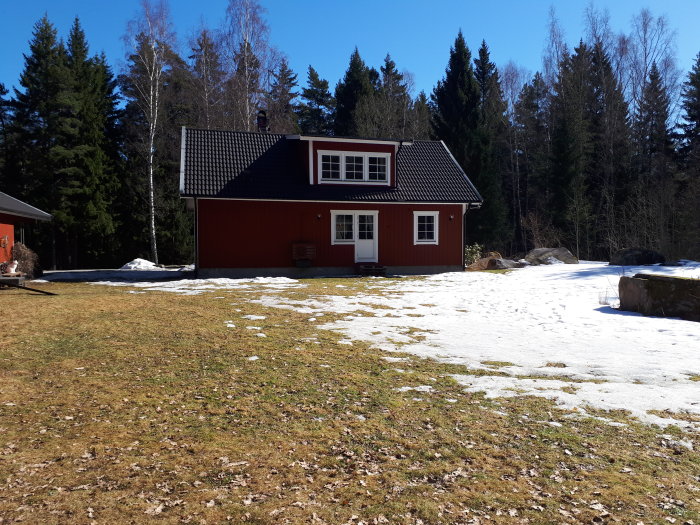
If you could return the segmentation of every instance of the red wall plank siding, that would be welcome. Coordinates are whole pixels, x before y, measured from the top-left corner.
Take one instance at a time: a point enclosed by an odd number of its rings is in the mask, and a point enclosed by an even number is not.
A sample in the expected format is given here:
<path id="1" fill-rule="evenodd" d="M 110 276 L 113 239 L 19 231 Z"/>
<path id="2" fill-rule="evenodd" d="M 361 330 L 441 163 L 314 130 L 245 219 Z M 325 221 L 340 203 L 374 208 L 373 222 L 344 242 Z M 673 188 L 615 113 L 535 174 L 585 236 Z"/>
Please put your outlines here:
<path id="1" fill-rule="evenodd" d="M 199 268 L 273 268 L 294 266 L 292 255 L 292 244 L 302 242 L 316 244 L 316 257 L 311 265 L 326 267 L 346 267 L 355 265 L 354 245 L 331 245 L 331 210 L 378 210 L 378 264 L 389 266 L 429 266 L 462 265 L 462 206 L 458 204 L 439 205 L 293 202 L 197 199 L 198 251 Z M 439 245 L 413 245 L 413 211 L 439 211 Z"/>
<path id="2" fill-rule="evenodd" d="M 17 218 L 4 214 L 0 214 L 0 263 L 10 260 L 12 247 L 14 244 L 14 222 Z"/>

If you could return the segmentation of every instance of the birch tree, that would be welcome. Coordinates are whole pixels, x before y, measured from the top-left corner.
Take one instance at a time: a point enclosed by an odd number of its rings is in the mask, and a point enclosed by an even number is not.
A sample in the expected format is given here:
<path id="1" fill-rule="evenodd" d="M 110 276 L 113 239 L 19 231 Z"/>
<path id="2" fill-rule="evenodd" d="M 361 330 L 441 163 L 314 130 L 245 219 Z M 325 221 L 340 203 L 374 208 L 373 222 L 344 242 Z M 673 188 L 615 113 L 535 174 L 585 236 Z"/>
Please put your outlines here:
<path id="1" fill-rule="evenodd" d="M 156 169 L 156 139 L 159 132 L 164 77 L 168 63 L 167 56 L 174 38 L 167 3 L 163 0 L 152 1 L 142 0 L 140 16 L 130 22 L 125 40 L 130 50 L 128 56 L 132 69 L 126 73 L 125 78 L 132 95 L 142 115 L 144 123 L 143 147 L 145 154 L 148 194 L 148 224 L 151 256 L 154 262 L 158 263 L 156 227 L 156 211 L 154 174 Z"/>
<path id="2" fill-rule="evenodd" d="M 207 129 L 223 127 L 224 103 L 224 87 L 226 74 L 224 70 L 220 39 L 206 28 L 202 28 L 191 44 L 192 56 L 190 54 L 193 89 L 193 96 L 195 97 L 198 116 L 198 124 Z"/>
<path id="3" fill-rule="evenodd" d="M 264 8 L 255 0 L 230 0 L 227 8 L 225 26 L 223 31 L 229 71 L 228 92 L 229 104 L 233 112 L 229 116 L 229 126 L 237 130 L 254 131 L 255 116 L 262 103 L 266 89 L 269 85 L 273 72 L 277 69 L 278 53 L 268 44 L 269 28 L 264 18 Z"/>

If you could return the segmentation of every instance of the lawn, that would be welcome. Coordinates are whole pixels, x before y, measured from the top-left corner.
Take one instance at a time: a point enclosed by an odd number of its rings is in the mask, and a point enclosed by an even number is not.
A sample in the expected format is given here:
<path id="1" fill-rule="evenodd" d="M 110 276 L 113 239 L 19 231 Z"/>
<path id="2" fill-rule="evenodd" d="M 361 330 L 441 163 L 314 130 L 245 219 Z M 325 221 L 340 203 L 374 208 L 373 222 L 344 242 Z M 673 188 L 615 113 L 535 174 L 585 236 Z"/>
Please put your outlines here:
<path id="1" fill-rule="evenodd" d="M 314 524 L 601 523 L 700 523 L 700 458 L 698 433 L 640 424 L 626 413 L 589 411 L 587 417 L 575 417 L 545 398 L 530 396 L 487 399 L 482 392 L 467 391 L 454 376 L 501 374 L 498 361 L 482 370 L 380 349 L 318 326 L 341 321 L 347 314 L 329 310 L 318 320 L 301 309 L 266 306 L 270 290 L 262 284 L 190 295 L 79 283 L 45 283 L 33 285 L 59 294 L 51 298 L 16 290 L 2 290 L 4 316 L 0 347 L 0 523 L 23 521 L 29 523 L 310 523 Z M 373 279 L 317 279 L 275 292 L 293 303 L 330 294 L 356 296 L 378 282 Z M 358 308 L 357 317 L 372 315 Z M 427 330 L 416 337 L 431 338 Z"/>

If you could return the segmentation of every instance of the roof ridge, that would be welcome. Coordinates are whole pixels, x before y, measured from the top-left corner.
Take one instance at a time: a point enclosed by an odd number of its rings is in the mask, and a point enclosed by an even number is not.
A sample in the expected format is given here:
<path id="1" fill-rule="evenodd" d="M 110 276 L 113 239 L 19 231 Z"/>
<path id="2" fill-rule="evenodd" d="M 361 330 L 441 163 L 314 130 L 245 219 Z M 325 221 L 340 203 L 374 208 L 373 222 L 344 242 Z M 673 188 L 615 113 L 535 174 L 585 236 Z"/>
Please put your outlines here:
<path id="1" fill-rule="evenodd" d="M 203 131 L 207 132 L 228 133 L 242 134 L 260 136 L 268 136 L 283 137 L 287 134 L 275 133 L 263 133 L 255 131 L 238 130 L 224 129 L 208 129 L 199 127 L 183 126 L 186 130 L 191 131 Z"/>

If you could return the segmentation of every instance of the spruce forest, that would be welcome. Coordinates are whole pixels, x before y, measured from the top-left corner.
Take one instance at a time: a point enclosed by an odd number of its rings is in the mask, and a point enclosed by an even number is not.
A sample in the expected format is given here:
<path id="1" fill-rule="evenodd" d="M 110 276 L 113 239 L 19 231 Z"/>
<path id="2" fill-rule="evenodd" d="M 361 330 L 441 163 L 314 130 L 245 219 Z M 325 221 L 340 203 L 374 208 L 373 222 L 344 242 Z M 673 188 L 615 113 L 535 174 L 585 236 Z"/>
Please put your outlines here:
<path id="1" fill-rule="evenodd" d="M 467 212 L 467 243 L 513 255 L 541 246 L 565 246 L 582 259 L 606 260 L 618 249 L 638 246 L 658 250 L 670 258 L 700 259 L 700 53 L 689 73 L 678 70 L 673 50 L 673 30 L 666 19 L 640 9 L 627 33 L 614 33 L 605 14 L 590 7 L 585 11 L 586 29 L 575 47 L 568 46 L 552 10 L 541 71 L 528 72 L 513 62 L 497 67 L 491 59 L 487 41 L 470 51 L 461 31 L 443 57 L 433 57 L 447 66 L 431 93 L 414 93 L 412 78 L 387 54 L 383 64 L 365 64 L 360 53 L 362 43 L 352 52 L 344 76 L 332 87 L 311 64 L 304 72 L 291 71 L 283 51 L 272 46 L 263 8 L 253 0 L 231 0 L 218 28 L 201 27 L 186 45 L 174 31 L 165 2 L 144 2 L 140 15 L 125 28 L 124 40 L 130 50 L 124 68 L 117 72 L 104 55 L 91 54 L 88 38 L 77 17 L 68 35 L 60 35 L 47 16 L 36 22 L 17 89 L 11 92 L 0 83 L 0 189 L 53 215 L 53 222 L 25 228 L 26 243 L 38 253 L 44 268 L 114 267 L 140 256 L 167 265 L 193 262 L 193 216 L 178 196 L 181 126 L 256 131 L 255 118 L 260 108 L 267 111 L 270 132 L 410 139 L 443 140 L 484 197 L 482 210 Z"/>

